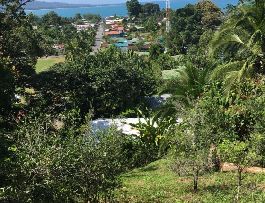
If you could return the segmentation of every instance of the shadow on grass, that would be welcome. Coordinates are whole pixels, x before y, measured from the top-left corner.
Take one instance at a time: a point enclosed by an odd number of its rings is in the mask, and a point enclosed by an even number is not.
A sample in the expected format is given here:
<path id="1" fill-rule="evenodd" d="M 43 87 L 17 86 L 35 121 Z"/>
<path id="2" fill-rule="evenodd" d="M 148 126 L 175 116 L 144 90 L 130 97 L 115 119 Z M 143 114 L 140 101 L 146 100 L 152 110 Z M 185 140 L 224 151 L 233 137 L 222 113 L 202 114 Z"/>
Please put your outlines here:
<path id="1" fill-rule="evenodd" d="M 147 172 L 154 171 L 158 169 L 158 167 L 154 166 L 149 166 L 139 169 L 140 172 Z"/>

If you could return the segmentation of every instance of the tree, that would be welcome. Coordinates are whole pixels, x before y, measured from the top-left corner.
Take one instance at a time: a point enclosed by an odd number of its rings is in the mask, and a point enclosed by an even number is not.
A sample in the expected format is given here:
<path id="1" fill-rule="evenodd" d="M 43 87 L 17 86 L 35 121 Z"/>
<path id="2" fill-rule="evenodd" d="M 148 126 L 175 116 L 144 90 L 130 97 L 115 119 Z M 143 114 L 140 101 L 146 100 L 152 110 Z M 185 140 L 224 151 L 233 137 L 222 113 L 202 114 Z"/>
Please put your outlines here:
<path id="1" fill-rule="evenodd" d="M 264 60 L 265 48 L 265 26 L 264 22 L 265 10 L 265 2 L 261 0 L 256 0 L 248 4 L 241 4 L 229 17 L 222 27 L 221 30 L 216 33 L 211 43 L 212 44 L 211 53 L 216 55 L 224 60 L 223 64 L 220 66 L 213 72 L 212 79 L 220 78 L 225 81 L 228 90 L 232 88 L 233 84 L 240 82 L 243 78 L 256 76 L 256 74 L 265 74 Z"/>
<path id="2" fill-rule="evenodd" d="M 2 119 L 7 116 L 7 114 L 10 110 L 14 99 L 15 87 L 14 78 L 11 71 L 7 67 L 4 62 L 0 61 L 0 73 L 1 77 L 0 88 L 0 124 L 2 121 Z M 4 117 L 2 117 L 3 115 Z"/>
<path id="3" fill-rule="evenodd" d="M 174 168 L 179 175 L 192 175 L 193 179 L 193 188 L 194 192 L 198 192 L 199 182 L 199 176 L 209 170 L 208 163 L 208 158 L 212 140 L 208 136 L 208 132 L 207 134 L 208 129 L 206 126 L 202 126 L 203 120 L 202 121 L 204 112 L 200 111 L 195 104 L 194 108 L 187 111 L 182 115 L 183 120 L 176 128 L 175 132 L 173 132 L 177 135 L 174 142 L 174 148 L 176 159 L 175 163 Z"/>
<path id="4" fill-rule="evenodd" d="M 195 5 L 189 4 L 182 8 L 178 9 L 174 12 L 172 12 L 171 17 L 171 30 L 169 34 L 168 33 L 167 43 L 169 47 L 169 51 L 172 55 L 181 54 L 186 54 L 189 49 L 194 45 L 198 45 L 201 35 L 205 32 L 203 31 L 211 29 L 216 29 L 220 25 L 222 18 L 222 11 L 211 2 L 207 0 L 204 0 Z"/>
<path id="5" fill-rule="evenodd" d="M 153 94 L 156 90 L 160 80 L 159 73 L 152 65 L 150 61 L 146 61 L 143 56 L 139 56 L 131 52 L 127 53 L 123 53 L 113 47 L 94 55 L 88 54 L 83 58 L 70 61 L 64 64 L 59 64 L 53 67 L 49 72 L 43 73 L 38 75 L 35 88 L 41 92 L 40 99 L 44 99 L 46 103 L 45 107 L 46 111 L 54 110 L 60 112 L 63 108 L 79 107 L 83 116 L 93 108 L 95 117 L 109 117 L 119 114 L 128 109 L 134 108 L 141 104 L 145 97 Z"/>
<path id="6" fill-rule="evenodd" d="M 248 167 L 255 165 L 262 158 L 259 150 L 261 145 L 262 145 L 262 141 L 264 141 L 264 136 L 255 134 L 251 136 L 249 140 L 245 141 L 238 141 L 224 140 L 218 147 L 219 153 L 222 159 L 228 162 L 235 164 L 237 168 L 237 174 L 238 172 L 237 181 L 237 186 L 238 188 L 236 197 L 236 201 L 239 201 L 240 191 L 242 184 L 243 177 L 242 174 L 243 173 L 245 168 Z"/>
<path id="7" fill-rule="evenodd" d="M 80 13 L 76 13 L 78 14 L 75 14 L 74 19 L 74 21 L 81 21 L 83 19 Z"/>
<path id="8" fill-rule="evenodd" d="M 147 3 L 143 5 L 142 6 L 141 13 L 142 13 L 146 16 L 151 16 L 156 14 L 160 12 L 160 9 L 159 4 L 151 3 Z"/>
<path id="9" fill-rule="evenodd" d="M 89 30 L 85 31 L 82 31 L 78 33 L 75 33 L 74 37 L 67 39 L 67 41 L 65 45 L 65 50 L 66 58 L 68 61 L 72 61 L 83 60 L 85 57 L 86 56 L 90 54 L 92 50 L 92 46 L 94 45 L 95 37 L 96 34 L 94 30 Z"/>
<path id="10" fill-rule="evenodd" d="M 163 52 L 164 54 L 164 50 L 163 46 L 157 43 L 156 44 L 152 44 L 149 51 L 150 55 L 151 60 L 152 59 L 157 59 Z"/>
<path id="11" fill-rule="evenodd" d="M 127 9 L 130 17 L 138 17 L 141 11 L 141 5 L 138 0 L 130 0 L 126 2 Z"/>
<path id="12" fill-rule="evenodd" d="M 42 16 L 42 22 L 44 26 L 58 26 L 62 25 L 62 19 L 56 12 L 52 11 Z"/>
<path id="13" fill-rule="evenodd" d="M 149 17 L 145 23 L 145 29 L 148 31 L 150 31 L 154 33 L 158 30 L 159 26 L 158 25 L 157 20 L 154 16 L 150 16 L 152 17 Z"/>
<path id="14" fill-rule="evenodd" d="M 154 59 L 154 63 L 162 69 L 160 70 L 169 70 L 177 68 L 178 63 L 177 62 L 174 58 L 169 55 L 165 53 L 163 53 L 158 56 L 158 57 Z"/>
<path id="15" fill-rule="evenodd" d="M 11 107 L 14 100 L 15 87 L 23 87 L 31 82 L 29 78 L 34 72 L 34 67 L 37 61 L 37 57 L 42 55 L 43 51 L 39 44 L 38 38 L 39 36 L 32 27 L 28 20 L 28 19 L 23 10 L 23 5 L 29 1 L 5 1 L 1 2 L 0 23 L 0 69 L 1 73 L 0 88 L 1 101 L 0 108 L 0 115 L 4 112 L 7 113 L 11 111 Z M 4 116 L 7 118 L 7 115 Z"/>
<path id="16" fill-rule="evenodd" d="M 92 23 L 96 23 L 100 22 L 101 18 L 101 16 L 100 15 L 90 14 L 85 14 L 83 15 L 84 19 L 85 19 L 90 22 Z"/>
<path id="17" fill-rule="evenodd" d="M 221 25 L 223 15 L 221 9 L 216 6 L 211 0 L 203 0 L 196 4 L 196 9 L 200 12 L 202 24 L 205 29 L 216 29 L 217 26 Z"/>
<path id="18" fill-rule="evenodd" d="M 193 101 L 197 100 L 201 96 L 204 91 L 205 86 L 207 85 L 209 80 L 208 80 L 212 67 L 211 65 L 201 68 L 195 66 L 197 65 L 190 63 L 192 62 L 188 62 L 185 66 L 181 66 L 176 69 L 176 77 L 166 82 L 164 87 L 163 88 L 162 92 L 165 93 L 171 93 L 173 97 L 172 99 L 183 104 L 188 106 L 193 104 Z"/>

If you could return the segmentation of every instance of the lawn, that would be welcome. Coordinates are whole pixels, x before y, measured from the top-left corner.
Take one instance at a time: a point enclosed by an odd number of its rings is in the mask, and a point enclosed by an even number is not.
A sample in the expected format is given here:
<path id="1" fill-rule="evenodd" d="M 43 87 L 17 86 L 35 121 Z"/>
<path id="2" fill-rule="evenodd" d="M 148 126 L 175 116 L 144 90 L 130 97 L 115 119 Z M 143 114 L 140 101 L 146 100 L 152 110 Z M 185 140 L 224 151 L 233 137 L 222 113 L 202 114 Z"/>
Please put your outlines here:
<path id="1" fill-rule="evenodd" d="M 52 66 L 55 64 L 66 61 L 64 56 L 57 56 L 59 57 L 54 57 L 42 58 L 38 59 L 36 66 L 36 72 L 39 73 L 45 71 L 46 71 Z"/>
<path id="2" fill-rule="evenodd" d="M 116 191 L 116 197 L 118 202 L 139 203 L 157 202 L 165 203 L 188 202 L 201 202 L 218 203 L 233 202 L 236 192 L 236 174 L 232 172 L 226 173 L 219 173 L 205 174 L 200 178 L 199 187 L 199 193 L 194 193 L 192 189 L 193 185 L 192 178 L 188 176 L 184 177 L 180 177 L 175 173 L 171 169 L 172 162 L 165 159 L 163 159 L 152 163 L 145 167 L 134 170 L 125 174 L 121 177 L 122 181 L 122 187 Z M 245 174 L 244 182 L 244 186 L 242 186 L 242 197 L 239 202 L 265 202 L 265 179 L 264 175 Z"/>

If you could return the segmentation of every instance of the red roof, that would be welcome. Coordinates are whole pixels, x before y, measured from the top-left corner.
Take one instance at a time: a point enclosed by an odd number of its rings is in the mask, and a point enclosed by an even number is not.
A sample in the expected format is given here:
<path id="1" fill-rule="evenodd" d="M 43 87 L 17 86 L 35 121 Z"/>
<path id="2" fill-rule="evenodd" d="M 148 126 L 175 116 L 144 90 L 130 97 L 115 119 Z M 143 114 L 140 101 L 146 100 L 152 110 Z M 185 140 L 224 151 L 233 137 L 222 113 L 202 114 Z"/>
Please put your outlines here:
<path id="1" fill-rule="evenodd" d="M 117 31 L 108 31 L 110 32 L 105 32 L 105 35 L 117 35 L 121 34 Z"/>

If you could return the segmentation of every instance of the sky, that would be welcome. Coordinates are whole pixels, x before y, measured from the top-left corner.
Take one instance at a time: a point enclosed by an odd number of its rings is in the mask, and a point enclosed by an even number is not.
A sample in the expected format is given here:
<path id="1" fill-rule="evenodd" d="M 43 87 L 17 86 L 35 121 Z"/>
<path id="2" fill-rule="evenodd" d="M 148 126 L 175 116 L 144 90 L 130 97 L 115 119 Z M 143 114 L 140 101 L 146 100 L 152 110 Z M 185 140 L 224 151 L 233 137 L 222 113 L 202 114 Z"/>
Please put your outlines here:
<path id="1" fill-rule="evenodd" d="M 104 4 L 109 4 L 124 3 L 127 1 L 125 0 L 40 0 L 38 1 L 55 2 L 59 2 L 75 4 L 93 4 L 97 5 Z M 228 5 L 231 1 L 232 0 L 218 0 L 221 1 L 224 3 L 227 2 Z M 156 0 L 139 0 L 142 2 L 149 2 L 154 1 Z M 188 0 L 171 0 L 173 1 L 184 2 L 188 2 Z"/>

